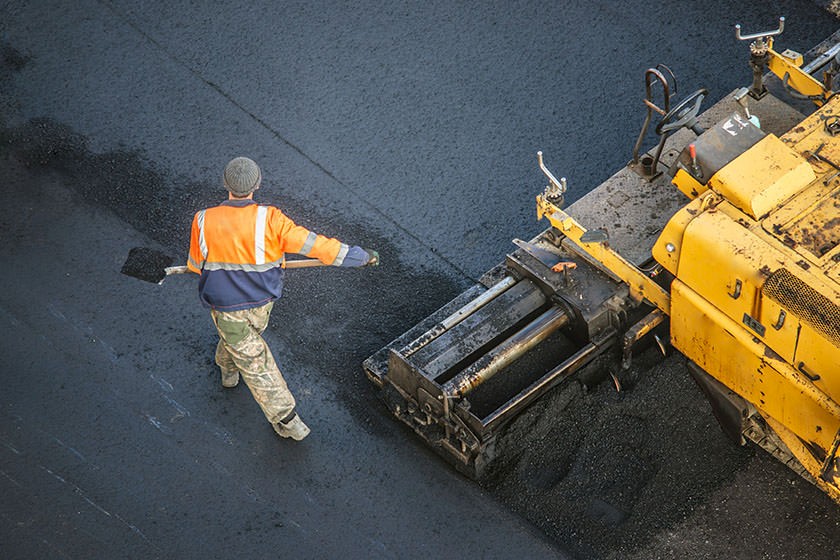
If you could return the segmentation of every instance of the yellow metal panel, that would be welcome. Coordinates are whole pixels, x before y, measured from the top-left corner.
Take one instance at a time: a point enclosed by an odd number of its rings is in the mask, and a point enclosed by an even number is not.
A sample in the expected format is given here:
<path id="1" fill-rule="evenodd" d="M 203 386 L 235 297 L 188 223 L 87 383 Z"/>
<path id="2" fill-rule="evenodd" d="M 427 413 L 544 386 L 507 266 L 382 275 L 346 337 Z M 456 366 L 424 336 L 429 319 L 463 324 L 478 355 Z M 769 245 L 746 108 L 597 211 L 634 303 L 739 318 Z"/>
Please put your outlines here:
<path id="1" fill-rule="evenodd" d="M 671 339 L 674 346 L 708 373 L 751 403 L 764 414 L 776 419 L 825 457 L 840 426 L 840 406 L 802 374 L 791 367 L 738 323 L 727 317 L 707 301 L 679 280 L 675 280 L 672 285 Z"/>
<path id="2" fill-rule="evenodd" d="M 826 196 L 813 203 L 787 224 L 778 229 L 784 232 L 785 240 L 795 242 L 795 248 L 797 252 L 815 262 L 820 259 L 840 244 L 840 192 L 838 188 L 833 195 Z"/>
<path id="3" fill-rule="evenodd" d="M 815 384 L 820 387 L 830 396 L 836 400 L 840 401 L 840 353 L 840 347 L 833 345 L 808 324 L 804 323 L 802 325 L 795 358 L 792 362 L 795 367 L 810 375 L 819 377 Z"/>
<path id="4" fill-rule="evenodd" d="M 837 260 L 838 264 L 831 267 L 826 271 L 826 275 L 835 282 L 840 283 L 840 259 Z"/>
<path id="5" fill-rule="evenodd" d="M 781 140 L 801 154 L 807 150 L 814 150 L 821 144 L 825 142 L 825 146 L 820 153 L 832 161 L 840 161 L 840 143 L 831 141 L 831 138 L 825 129 L 825 122 L 827 117 L 840 114 L 840 96 L 834 96 L 827 103 L 781 137 Z"/>
<path id="6" fill-rule="evenodd" d="M 740 321 L 744 313 L 752 314 L 756 307 L 756 299 L 764 282 L 765 276 L 759 272 L 760 262 L 767 259 L 767 246 L 743 227 L 731 220 L 725 213 L 716 210 L 706 212 L 696 217 L 686 228 L 683 238 L 683 247 L 679 264 L 677 277 L 719 308 L 733 320 Z"/>
<path id="7" fill-rule="evenodd" d="M 778 76 L 783 81 L 787 75 L 788 85 L 803 95 L 816 96 L 824 95 L 826 93 L 821 83 L 798 67 L 802 62 L 802 56 L 792 59 L 781 55 L 773 50 L 769 50 L 770 58 L 768 62 L 768 69 Z M 814 101 L 819 105 L 819 101 Z"/>
<path id="8" fill-rule="evenodd" d="M 708 190 L 707 186 L 700 183 L 693 177 L 683 169 L 679 168 L 671 182 L 684 194 L 691 199 L 694 199 Z"/>
<path id="9" fill-rule="evenodd" d="M 728 317 L 763 340 L 778 354 L 790 361 L 793 357 L 798 334 L 797 321 L 788 308 L 784 322 L 776 329 L 782 307 L 763 296 L 761 289 L 766 279 L 772 272 L 767 265 L 778 266 L 783 256 L 771 246 L 722 210 L 712 209 L 696 217 L 687 227 L 683 237 L 681 258 L 678 267 L 678 278 L 718 308 Z M 728 204 L 722 203 L 719 208 L 725 208 Z"/>
<path id="10" fill-rule="evenodd" d="M 682 249 L 684 232 L 689 223 L 706 208 L 720 201 L 720 197 L 711 191 L 707 191 L 690 202 L 676 213 L 672 217 L 667 223 L 652 249 L 652 254 L 655 260 L 664 267 L 667 271 L 676 276 Z"/>
<path id="11" fill-rule="evenodd" d="M 800 323 L 790 310 L 785 308 L 769 298 L 763 297 L 761 301 L 760 309 L 755 315 L 759 323 L 766 326 L 765 334 L 761 339 L 788 363 L 793 363 L 797 342 L 797 337 Z"/>
<path id="12" fill-rule="evenodd" d="M 808 376 L 832 398 L 840 398 L 838 368 L 840 361 L 840 306 L 837 302 L 840 298 L 836 292 L 825 286 L 821 286 L 821 279 L 796 270 L 784 267 L 774 271 L 763 287 L 762 292 L 767 298 L 786 308 L 788 313 L 799 321 L 798 339 L 795 357 L 790 363 L 802 373 Z"/>
<path id="13" fill-rule="evenodd" d="M 791 241 L 799 238 L 807 242 L 807 246 L 797 247 L 797 251 L 811 262 L 817 264 L 821 258 L 817 251 L 808 250 L 809 246 L 814 248 L 819 247 L 822 243 L 814 243 L 821 237 L 826 237 L 827 231 L 823 232 L 826 228 L 840 231 L 840 226 L 835 218 L 840 214 L 834 205 L 840 198 L 840 188 L 835 184 L 826 185 L 821 181 L 817 180 L 788 203 L 773 211 L 762 223 L 763 229 L 790 247 Z M 817 214 L 821 215 L 819 221 L 808 227 L 805 222 L 817 220 Z M 796 226 L 803 224 L 807 227 L 807 232 Z M 818 229 L 814 229 L 815 224 Z"/>
<path id="14" fill-rule="evenodd" d="M 789 64 L 795 67 L 801 67 L 804 61 L 804 58 L 802 54 L 795 51 L 790 50 L 786 50 L 781 53 L 777 53 L 774 51 L 773 55 L 777 55 L 784 59 Z"/>
<path id="15" fill-rule="evenodd" d="M 709 186 L 754 219 L 760 219 L 788 199 L 809 185 L 816 177 L 811 165 L 801 156 L 783 143 L 779 138 L 771 134 L 767 136 L 715 174 L 709 181 Z"/>

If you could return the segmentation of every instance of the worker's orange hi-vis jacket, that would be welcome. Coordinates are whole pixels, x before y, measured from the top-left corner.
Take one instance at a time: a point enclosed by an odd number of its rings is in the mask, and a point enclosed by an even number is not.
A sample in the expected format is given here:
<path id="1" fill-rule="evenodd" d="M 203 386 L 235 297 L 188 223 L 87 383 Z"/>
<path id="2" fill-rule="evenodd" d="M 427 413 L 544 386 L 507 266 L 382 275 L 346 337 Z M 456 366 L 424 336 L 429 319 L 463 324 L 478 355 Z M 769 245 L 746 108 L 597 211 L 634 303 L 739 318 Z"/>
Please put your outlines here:
<path id="1" fill-rule="evenodd" d="M 257 204 L 254 200 L 227 200 L 218 206 L 199 211 L 193 218 L 188 266 L 190 271 L 200 274 L 199 291 L 202 302 L 215 309 L 229 311 L 261 306 L 280 297 L 282 293 L 285 253 L 295 253 L 315 258 L 328 265 L 339 266 L 363 266 L 370 258 L 366 251 L 356 246 L 350 247 L 337 240 L 317 234 L 297 225 L 274 206 Z"/>

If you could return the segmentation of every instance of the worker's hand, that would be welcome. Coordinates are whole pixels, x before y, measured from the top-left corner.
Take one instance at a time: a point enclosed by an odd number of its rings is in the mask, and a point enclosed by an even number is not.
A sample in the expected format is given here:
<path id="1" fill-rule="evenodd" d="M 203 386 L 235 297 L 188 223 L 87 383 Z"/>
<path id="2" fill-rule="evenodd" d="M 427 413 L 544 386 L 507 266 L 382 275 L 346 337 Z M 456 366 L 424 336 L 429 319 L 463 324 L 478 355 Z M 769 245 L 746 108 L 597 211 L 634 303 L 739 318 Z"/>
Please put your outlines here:
<path id="1" fill-rule="evenodd" d="M 365 266 L 378 266 L 380 263 L 380 259 L 379 254 L 377 251 L 369 249 L 365 249 L 369 256 L 369 259 Z"/>

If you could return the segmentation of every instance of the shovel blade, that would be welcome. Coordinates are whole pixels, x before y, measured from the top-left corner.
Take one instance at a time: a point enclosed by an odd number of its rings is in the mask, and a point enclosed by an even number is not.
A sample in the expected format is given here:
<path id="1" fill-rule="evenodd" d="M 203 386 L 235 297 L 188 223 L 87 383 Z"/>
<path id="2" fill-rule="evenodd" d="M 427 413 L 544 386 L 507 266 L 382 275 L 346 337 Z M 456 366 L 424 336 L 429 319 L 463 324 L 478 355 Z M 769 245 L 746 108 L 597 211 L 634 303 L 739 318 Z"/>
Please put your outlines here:
<path id="1" fill-rule="evenodd" d="M 121 273 L 141 280 L 153 283 L 160 283 L 166 276 L 166 267 L 171 266 L 174 260 L 173 258 L 160 251 L 143 247 L 135 247 L 130 250 L 127 258 L 121 269 Z"/>

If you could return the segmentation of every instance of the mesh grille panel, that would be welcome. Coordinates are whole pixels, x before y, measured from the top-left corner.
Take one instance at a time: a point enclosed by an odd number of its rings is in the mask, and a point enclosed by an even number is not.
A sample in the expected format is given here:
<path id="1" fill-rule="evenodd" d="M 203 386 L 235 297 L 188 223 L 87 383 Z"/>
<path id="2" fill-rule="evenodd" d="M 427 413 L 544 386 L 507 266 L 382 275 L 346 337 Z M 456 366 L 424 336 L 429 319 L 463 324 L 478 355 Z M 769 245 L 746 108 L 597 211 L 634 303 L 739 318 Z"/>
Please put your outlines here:
<path id="1" fill-rule="evenodd" d="M 773 273 L 762 289 L 763 293 L 790 311 L 804 322 L 822 334 L 836 345 L 840 345 L 840 308 L 787 270 L 783 268 Z"/>

